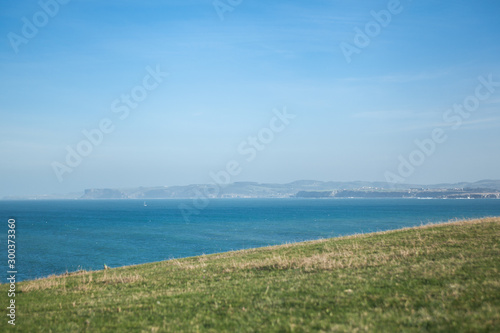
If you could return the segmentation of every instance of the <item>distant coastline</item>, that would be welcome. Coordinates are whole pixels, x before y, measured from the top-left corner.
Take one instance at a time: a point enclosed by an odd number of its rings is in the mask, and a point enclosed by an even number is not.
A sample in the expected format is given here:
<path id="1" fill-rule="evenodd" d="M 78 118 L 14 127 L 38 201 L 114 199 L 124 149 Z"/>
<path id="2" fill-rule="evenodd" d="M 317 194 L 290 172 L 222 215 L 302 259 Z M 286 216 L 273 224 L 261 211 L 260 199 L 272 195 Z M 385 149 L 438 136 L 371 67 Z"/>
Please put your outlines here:
<path id="1" fill-rule="evenodd" d="M 8 196 L 1 198 L 5 200 L 60 200 L 65 199 L 69 200 L 82 199 L 87 200 L 110 199 L 194 199 L 202 197 L 207 199 L 226 198 L 309 198 L 313 199 L 326 198 L 417 198 L 424 199 L 428 198 L 435 199 L 500 199 L 500 180 L 483 180 L 475 182 L 464 182 L 449 184 L 420 185 L 416 184 L 394 184 L 383 182 L 371 182 L 359 181 L 347 182 L 300 180 L 285 184 L 246 182 L 236 182 L 225 185 L 211 184 L 197 184 L 182 186 L 165 186 L 124 188 L 120 189 L 110 188 L 92 188 L 79 192 L 60 195 Z"/>
<path id="2" fill-rule="evenodd" d="M 329 191 L 302 191 L 296 194 L 296 197 L 301 198 L 405 198 L 428 199 L 500 199 L 500 192 L 493 189 L 472 188 L 458 189 L 426 189 L 423 188 L 419 189 L 415 189 L 394 191 L 386 190 L 351 190 Z"/>

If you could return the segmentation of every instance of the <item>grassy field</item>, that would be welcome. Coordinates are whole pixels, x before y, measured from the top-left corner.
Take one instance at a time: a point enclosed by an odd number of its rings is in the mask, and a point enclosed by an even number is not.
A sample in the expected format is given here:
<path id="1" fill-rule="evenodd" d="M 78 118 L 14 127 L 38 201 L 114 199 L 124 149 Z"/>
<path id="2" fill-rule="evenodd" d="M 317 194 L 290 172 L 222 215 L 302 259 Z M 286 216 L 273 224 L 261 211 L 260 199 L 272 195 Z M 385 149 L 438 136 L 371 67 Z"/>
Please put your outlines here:
<path id="1" fill-rule="evenodd" d="M 0 330 L 28 332 L 218 332 L 309 332 L 313 331 L 380 332 L 500 332 L 500 218 L 487 218 L 400 230 L 226 253 L 92 272 L 80 272 L 17 284 L 16 305 L 17 315 L 15 328 L 7 324 L 7 284 L 0 285 L 4 312 Z"/>

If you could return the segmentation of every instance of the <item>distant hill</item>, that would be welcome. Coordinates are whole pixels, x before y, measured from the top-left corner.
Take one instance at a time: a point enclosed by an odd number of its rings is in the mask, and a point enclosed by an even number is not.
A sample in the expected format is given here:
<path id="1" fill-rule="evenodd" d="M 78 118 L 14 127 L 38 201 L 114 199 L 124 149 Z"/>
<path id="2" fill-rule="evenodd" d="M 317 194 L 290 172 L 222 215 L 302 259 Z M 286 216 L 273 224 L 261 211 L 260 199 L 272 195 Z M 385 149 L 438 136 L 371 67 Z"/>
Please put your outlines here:
<path id="1" fill-rule="evenodd" d="M 450 184 L 421 185 L 415 184 L 392 184 L 384 182 L 377 182 L 357 181 L 347 182 L 304 180 L 300 180 L 285 184 L 246 182 L 237 182 L 222 186 L 214 184 L 195 184 L 183 186 L 164 186 L 127 188 L 121 189 L 99 188 L 87 189 L 83 192 L 64 195 L 48 195 L 24 197 L 8 197 L 2 198 L 7 200 L 24 199 L 143 199 L 187 199 L 204 197 L 209 198 L 277 198 L 300 197 L 360 197 L 360 194 L 369 193 L 367 197 L 392 197 L 388 192 L 393 191 L 395 197 L 404 197 L 404 191 L 427 191 L 435 189 L 444 189 L 463 194 L 465 188 L 467 193 L 500 192 L 500 180 L 483 180 L 476 182 L 465 182 Z M 356 191 L 355 195 L 347 191 Z"/>

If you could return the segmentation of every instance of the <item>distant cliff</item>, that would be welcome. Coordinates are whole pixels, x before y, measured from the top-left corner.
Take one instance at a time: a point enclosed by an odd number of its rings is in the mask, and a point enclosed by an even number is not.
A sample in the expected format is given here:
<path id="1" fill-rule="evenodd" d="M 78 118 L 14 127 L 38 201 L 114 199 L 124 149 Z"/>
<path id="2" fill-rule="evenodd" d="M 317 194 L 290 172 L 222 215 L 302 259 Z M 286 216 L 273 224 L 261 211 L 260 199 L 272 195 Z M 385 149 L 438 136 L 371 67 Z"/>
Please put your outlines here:
<path id="1" fill-rule="evenodd" d="M 87 189 L 84 191 L 84 195 L 80 198 L 83 199 L 123 199 L 128 198 L 126 194 L 119 190 L 113 189 Z"/>
<path id="2" fill-rule="evenodd" d="M 425 198 L 448 199 L 500 199 L 500 192 L 490 189 L 442 189 L 438 190 L 434 189 L 432 190 L 419 190 L 397 191 L 386 191 L 382 190 L 378 191 L 348 190 L 340 191 L 332 196 L 336 198 Z"/>
<path id="3" fill-rule="evenodd" d="M 295 197 L 300 198 L 328 198 L 333 197 L 335 192 L 333 191 L 299 191 L 295 196 Z"/>

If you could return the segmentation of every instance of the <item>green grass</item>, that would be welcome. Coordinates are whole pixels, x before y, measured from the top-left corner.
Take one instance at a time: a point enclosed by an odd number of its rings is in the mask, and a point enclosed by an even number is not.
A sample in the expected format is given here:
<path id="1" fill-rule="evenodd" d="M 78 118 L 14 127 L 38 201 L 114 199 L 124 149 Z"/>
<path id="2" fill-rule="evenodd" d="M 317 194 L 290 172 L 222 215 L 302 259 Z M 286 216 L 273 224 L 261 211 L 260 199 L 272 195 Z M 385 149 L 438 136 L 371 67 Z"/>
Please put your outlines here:
<path id="1" fill-rule="evenodd" d="M 309 332 L 313 331 L 382 332 L 500 332 L 500 217 L 408 229 L 219 254 L 92 272 L 83 272 L 18 283 L 16 299 L 17 315 L 15 328 L 7 327 L 7 315 L 3 315 L 0 331 L 15 330 L 23 332 L 222 332 Z M 6 296 L 8 287 L 4 283 L 0 288 L 0 293 Z M 7 308 L 7 296 L 2 298 L 2 309 Z"/>

